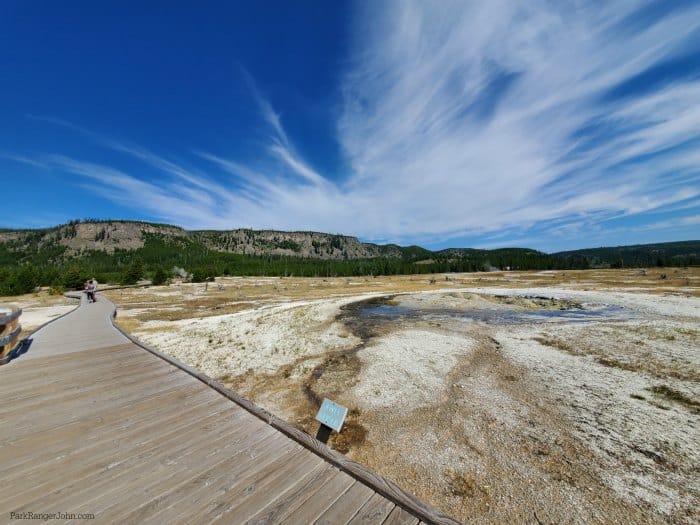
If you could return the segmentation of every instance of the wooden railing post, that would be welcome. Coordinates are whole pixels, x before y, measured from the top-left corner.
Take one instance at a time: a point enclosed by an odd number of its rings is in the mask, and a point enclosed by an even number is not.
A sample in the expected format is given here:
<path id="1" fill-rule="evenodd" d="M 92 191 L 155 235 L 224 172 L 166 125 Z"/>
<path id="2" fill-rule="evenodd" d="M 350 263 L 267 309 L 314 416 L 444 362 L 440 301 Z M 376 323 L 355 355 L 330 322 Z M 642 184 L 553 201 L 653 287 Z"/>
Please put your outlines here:
<path id="1" fill-rule="evenodd" d="M 19 347 L 20 341 L 20 336 L 22 329 L 19 323 L 19 318 L 22 312 L 20 308 L 8 309 L 2 308 L 0 311 L 0 364 L 4 364 L 12 358 L 12 353 Z"/>

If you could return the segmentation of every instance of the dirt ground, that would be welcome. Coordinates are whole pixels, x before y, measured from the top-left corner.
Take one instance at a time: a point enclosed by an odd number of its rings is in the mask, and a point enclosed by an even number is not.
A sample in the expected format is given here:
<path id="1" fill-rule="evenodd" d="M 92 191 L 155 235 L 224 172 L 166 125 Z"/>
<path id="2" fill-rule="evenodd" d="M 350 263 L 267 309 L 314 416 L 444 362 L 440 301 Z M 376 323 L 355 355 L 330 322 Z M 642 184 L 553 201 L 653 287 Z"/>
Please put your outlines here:
<path id="1" fill-rule="evenodd" d="M 671 269 L 481 273 L 367 278 L 224 278 L 208 284 L 181 284 L 106 292 L 119 308 L 118 323 L 140 339 L 224 382 L 248 398 L 313 435 L 319 426 L 313 418 L 324 396 L 351 408 L 342 433 L 332 436 L 330 445 L 465 523 L 698 523 L 700 505 L 700 269 Z"/>

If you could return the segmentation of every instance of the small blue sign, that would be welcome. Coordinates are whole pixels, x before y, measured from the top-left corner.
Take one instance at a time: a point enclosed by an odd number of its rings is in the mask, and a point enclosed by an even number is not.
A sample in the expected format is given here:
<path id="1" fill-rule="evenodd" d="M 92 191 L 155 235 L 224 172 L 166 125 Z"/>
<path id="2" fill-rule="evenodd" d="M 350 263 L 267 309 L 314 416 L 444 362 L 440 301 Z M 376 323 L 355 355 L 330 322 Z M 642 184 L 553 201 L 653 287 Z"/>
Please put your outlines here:
<path id="1" fill-rule="evenodd" d="M 315 418 L 316 420 L 337 432 L 340 432 L 348 411 L 348 409 L 330 400 L 324 398 L 321 406 Z"/>

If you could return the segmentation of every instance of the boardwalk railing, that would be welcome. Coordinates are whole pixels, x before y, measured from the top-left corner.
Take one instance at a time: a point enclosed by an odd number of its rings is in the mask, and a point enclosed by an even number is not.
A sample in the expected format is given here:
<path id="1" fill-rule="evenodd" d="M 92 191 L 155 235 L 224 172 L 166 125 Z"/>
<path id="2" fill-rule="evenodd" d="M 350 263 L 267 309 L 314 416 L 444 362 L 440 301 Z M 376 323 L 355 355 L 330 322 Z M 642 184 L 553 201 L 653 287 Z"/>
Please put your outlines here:
<path id="1" fill-rule="evenodd" d="M 12 309 L 8 309 L 0 308 L 0 364 L 5 364 L 10 358 L 12 353 L 19 345 L 19 339 L 22 329 L 19 320 L 22 310 L 18 308 Z"/>

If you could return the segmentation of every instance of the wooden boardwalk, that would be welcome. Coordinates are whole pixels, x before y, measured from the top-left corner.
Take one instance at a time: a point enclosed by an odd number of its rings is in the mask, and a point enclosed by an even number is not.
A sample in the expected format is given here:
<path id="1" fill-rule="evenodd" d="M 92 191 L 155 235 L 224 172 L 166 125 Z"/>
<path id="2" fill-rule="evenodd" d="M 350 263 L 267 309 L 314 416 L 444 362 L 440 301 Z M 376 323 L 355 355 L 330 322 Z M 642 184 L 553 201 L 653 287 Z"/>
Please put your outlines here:
<path id="1" fill-rule="evenodd" d="M 86 304 L 33 334 L 28 351 L 0 369 L 0 523 L 23 523 L 28 514 L 61 513 L 53 522 L 81 522 L 94 516 L 90 523 L 276 523 L 379 524 L 456 523 L 379 477 L 372 474 L 195 371 L 134 343 L 111 325 L 114 305 L 103 297 L 95 304 Z"/>

